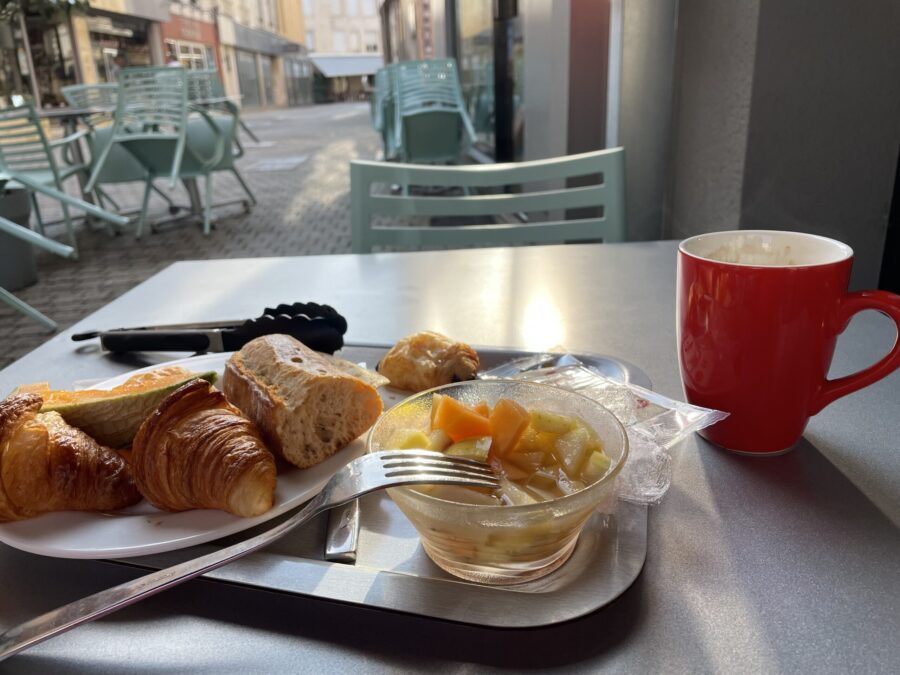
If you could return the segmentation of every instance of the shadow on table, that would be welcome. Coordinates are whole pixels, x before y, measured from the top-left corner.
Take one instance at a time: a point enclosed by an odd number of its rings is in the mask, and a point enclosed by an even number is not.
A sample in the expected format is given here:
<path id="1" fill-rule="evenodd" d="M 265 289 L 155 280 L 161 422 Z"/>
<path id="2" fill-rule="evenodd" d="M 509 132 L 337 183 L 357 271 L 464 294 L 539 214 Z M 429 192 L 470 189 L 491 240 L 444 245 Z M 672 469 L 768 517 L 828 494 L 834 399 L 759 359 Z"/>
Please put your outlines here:
<path id="1" fill-rule="evenodd" d="M 877 668 L 878 658 L 891 658 L 865 646 L 887 626 L 896 626 L 896 566 L 900 556 L 900 539 L 897 528 L 842 472 L 804 438 L 792 452 L 776 457 L 751 457 L 736 455 L 698 441 L 723 550 L 715 552 L 717 569 L 723 574 L 722 586 L 728 588 L 757 644 L 768 652 L 770 660 L 787 668 L 796 663 L 823 664 L 841 671 L 842 663 Z M 829 655 L 829 644 L 851 647 Z"/>

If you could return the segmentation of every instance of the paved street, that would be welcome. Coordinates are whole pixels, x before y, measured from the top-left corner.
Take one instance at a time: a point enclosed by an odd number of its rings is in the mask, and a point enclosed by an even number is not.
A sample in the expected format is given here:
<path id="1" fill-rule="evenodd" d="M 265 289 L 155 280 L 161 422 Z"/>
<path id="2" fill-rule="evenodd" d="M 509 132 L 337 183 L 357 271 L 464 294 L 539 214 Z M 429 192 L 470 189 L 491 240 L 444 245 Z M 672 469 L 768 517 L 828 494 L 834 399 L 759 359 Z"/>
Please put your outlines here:
<path id="1" fill-rule="evenodd" d="M 64 329 L 177 260 L 345 253 L 350 251 L 349 196 L 349 159 L 374 157 L 380 143 L 369 122 L 368 103 L 345 103 L 244 114 L 244 118 L 260 139 L 260 146 L 243 136 L 246 154 L 237 164 L 260 203 L 248 215 L 237 205 L 214 211 L 215 228 L 210 237 L 204 237 L 198 225 L 187 223 L 169 226 L 138 241 L 129 233 L 110 238 L 97 224 L 94 230 L 79 224 L 80 260 L 65 260 L 40 251 L 38 255 L 39 283 L 15 293 L 59 323 Z M 0 303 L 0 369 L 41 344 L 49 334 L 37 324 Z M 215 201 L 224 201 L 242 196 L 234 177 L 223 173 L 214 178 Z M 142 188 L 138 185 L 108 190 L 121 203 L 139 207 Z M 160 215 L 167 205 L 155 194 L 150 209 Z M 180 187 L 170 192 L 176 203 L 186 203 L 185 191 Z M 48 235 L 63 237 L 62 226 L 48 227 Z M 55 214 L 49 203 L 41 210 L 49 221 Z M 166 181 L 158 181 L 158 186 L 166 190 Z"/>

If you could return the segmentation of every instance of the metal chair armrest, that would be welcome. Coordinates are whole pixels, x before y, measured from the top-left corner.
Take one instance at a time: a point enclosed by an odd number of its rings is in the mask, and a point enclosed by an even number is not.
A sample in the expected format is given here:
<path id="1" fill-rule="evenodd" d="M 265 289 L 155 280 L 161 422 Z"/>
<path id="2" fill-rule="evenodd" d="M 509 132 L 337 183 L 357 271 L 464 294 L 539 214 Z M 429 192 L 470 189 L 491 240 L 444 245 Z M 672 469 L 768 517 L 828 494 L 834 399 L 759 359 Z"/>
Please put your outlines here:
<path id="1" fill-rule="evenodd" d="M 54 148 L 70 144 L 75 141 L 88 135 L 88 130 L 82 129 L 60 139 L 55 140 L 48 143 L 51 148 Z"/>
<path id="2" fill-rule="evenodd" d="M 206 122 L 217 137 L 213 155 L 208 159 L 201 156 L 195 151 L 191 150 L 192 153 L 201 160 L 205 168 L 212 168 L 220 162 L 224 154 L 225 141 L 225 137 L 220 128 L 215 123 L 209 113 L 197 106 L 191 105 L 191 110 L 198 113 Z"/>

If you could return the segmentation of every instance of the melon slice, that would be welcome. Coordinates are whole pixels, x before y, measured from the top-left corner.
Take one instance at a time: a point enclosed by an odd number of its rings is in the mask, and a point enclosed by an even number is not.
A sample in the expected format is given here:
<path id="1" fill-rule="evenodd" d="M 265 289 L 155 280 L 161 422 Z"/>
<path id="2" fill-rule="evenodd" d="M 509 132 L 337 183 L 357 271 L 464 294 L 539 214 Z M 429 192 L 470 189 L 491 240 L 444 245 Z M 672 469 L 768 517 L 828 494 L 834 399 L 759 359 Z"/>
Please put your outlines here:
<path id="1" fill-rule="evenodd" d="M 133 376 L 122 384 L 109 390 L 88 389 L 79 391 L 53 390 L 45 383 L 20 387 L 17 391 L 26 390 L 40 395 L 43 399 L 42 412 L 56 411 L 71 425 L 80 429 L 103 445 L 118 448 L 130 445 L 141 423 L 168 395 L 184 384 L 194 379 L 201 378 L 213 384 L 217 377 L 216 372 L 196 373 L 178 366 L 167 366 Z"/>

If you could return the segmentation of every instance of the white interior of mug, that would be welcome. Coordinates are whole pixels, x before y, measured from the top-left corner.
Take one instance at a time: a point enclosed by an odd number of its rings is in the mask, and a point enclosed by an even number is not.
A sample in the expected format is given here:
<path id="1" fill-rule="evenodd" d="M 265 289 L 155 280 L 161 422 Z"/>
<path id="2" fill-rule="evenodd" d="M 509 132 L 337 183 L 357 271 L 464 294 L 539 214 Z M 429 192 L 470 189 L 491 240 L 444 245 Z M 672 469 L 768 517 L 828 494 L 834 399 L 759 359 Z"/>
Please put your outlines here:
<path id="1" fill-rule="evenodd" d="M 698 258 L 736 265 L 776 267 L 796 267 L 832 264 L 852 257 L 853 250 L 844 243 L 824 237 L 804 233 L 762 230 L 739 230 L 698 235 L 682 241 L 679 248 L 684 253 Z"/>

